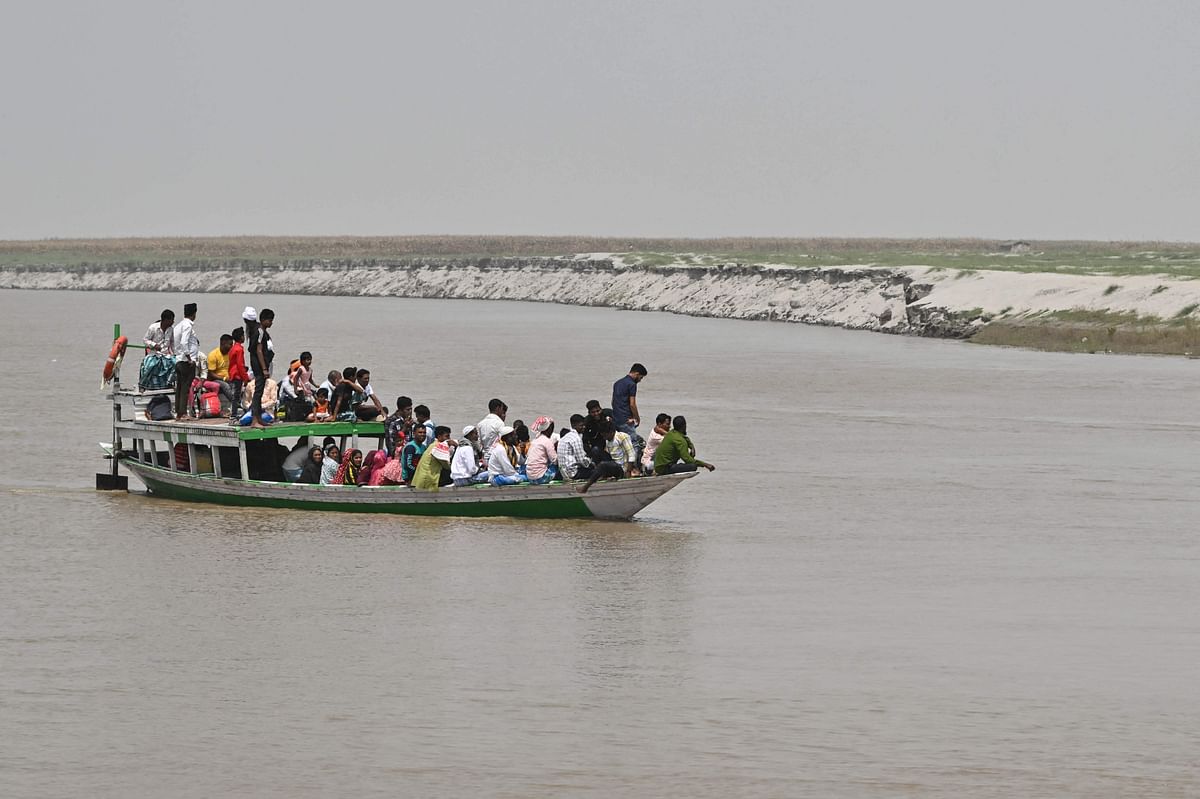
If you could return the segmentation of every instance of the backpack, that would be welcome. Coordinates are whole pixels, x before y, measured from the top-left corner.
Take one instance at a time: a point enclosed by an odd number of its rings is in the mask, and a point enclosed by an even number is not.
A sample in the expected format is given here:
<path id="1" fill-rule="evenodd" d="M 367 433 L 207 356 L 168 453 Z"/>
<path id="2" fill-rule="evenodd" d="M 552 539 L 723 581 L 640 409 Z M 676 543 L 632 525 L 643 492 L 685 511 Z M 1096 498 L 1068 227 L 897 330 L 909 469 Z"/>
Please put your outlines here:
<path id="1" fill-rule="evenodd" d="M 201 418 L 217 418 L 221 416 L 221 409 L 220 398 L 218 392 L 207 392 L 199 396 L 199 414 Z"/>
<path id="2" fill-rule="evenodd" d="M 146 411 L 147 418 L 153 421 L 163 421 L 172 419 L 174 415 L 171 401 L 166 395 L 158 395 L 151 398 L 147 406 Z"/>

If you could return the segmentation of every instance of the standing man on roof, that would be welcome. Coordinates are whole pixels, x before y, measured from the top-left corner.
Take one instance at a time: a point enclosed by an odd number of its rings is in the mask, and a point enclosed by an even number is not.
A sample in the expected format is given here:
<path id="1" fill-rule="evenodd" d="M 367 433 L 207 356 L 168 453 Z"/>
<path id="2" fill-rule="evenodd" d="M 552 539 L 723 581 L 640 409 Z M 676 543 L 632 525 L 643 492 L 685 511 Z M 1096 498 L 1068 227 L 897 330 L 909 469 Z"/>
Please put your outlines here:
<path id="1" fill-rule="evenodd" d="M 636 435 L 636 428 L 640 423 L 640 415 L 636 399 L 638 384 L 648 373 L 646 367 L 640 363 L 634 363 L 631 367 L 629 373 L 614 383 L 613 388 L 611 408 L 616 429 L 627 434 L 632 438 Z"/>
<path id="2" fill-rule="evenodd" d="M 176 356 L 176 374 L 175 401 L 176 421 L 182 421 L 188 413 L 192 384 L 196 376 L 200 355 L 199 341 L 194 331 L 194 323 L 197 312 L 197 303 L 187 303 L 184 307 L 184 319 L 175 325 L 172 330 L 171 350 Z"/>
<path id="3" fill-rule="evenodd" d="M 249 374 L 246 363 L 246 355 L 243 343 L 245 339 L 245 328 L 240 326 L 230 331 L 233 342 L 229 355 L 230 363 L 229 367 L 230 383 L 232 392 L 231 411 L 231 420 L 239 420 L 242 415 L 242 403 L 244 386 L 249 382 Z M 254 310 L 247 307 L 246 311 Z"/>
<path id="4" fill-rule="evenodd" d="M 251 403 L 251 426 L 255 428 L 265 428 L 262 409 L 263 397 L 270 373 L 274 353 L 269 332 L 275 316 L 273 310 L 264 308 L 253 321 L 244 317 L 249 322 L 255 322 L 252 326 L 248 325 L 249 333 L 248 346 L 255 387 Z"/>

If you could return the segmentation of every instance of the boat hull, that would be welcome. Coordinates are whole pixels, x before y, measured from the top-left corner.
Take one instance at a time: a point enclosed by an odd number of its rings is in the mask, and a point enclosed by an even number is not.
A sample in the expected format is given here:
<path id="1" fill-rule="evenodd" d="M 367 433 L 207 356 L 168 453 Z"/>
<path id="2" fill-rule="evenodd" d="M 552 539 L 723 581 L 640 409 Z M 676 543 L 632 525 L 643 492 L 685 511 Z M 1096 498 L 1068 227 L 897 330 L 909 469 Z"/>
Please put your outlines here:
<path id="1" fill-rule="evenodd" d="M 579 494 L 579 484 L 449 487 L 434 491 L 418 491 L 406 486 L 355 487 L 349 486 L 325 486 L 232 479 L 167 470 L 132 459 L 122 459 L 122 464 L 139 478 L 154 495 L 177 500 L 233 506 L 425 516 L 628 519 L 694 473 L 596 483 L 587 494 Z"/>

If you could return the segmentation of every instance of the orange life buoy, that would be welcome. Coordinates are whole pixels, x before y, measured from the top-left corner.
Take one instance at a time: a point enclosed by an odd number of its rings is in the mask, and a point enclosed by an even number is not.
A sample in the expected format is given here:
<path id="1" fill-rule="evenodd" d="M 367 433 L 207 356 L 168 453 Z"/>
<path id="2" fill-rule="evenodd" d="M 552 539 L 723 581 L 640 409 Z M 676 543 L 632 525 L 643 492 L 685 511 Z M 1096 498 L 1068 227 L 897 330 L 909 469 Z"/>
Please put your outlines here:
<path id="1" fill-rule="evenodd" d="M 103 377 L 106 382 L 112 379 L 114 372 L 119 365 L 125 353 L 128 342 L 127 336 L 120 336 L 115 341 L 105 364 L 103 372 Z"/>

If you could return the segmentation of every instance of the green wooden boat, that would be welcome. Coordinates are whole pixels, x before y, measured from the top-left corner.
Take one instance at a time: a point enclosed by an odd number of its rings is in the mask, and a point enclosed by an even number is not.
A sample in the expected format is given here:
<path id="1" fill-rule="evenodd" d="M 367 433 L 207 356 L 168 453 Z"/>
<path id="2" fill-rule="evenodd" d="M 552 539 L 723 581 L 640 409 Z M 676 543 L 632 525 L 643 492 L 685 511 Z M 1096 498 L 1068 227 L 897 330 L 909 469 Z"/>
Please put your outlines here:
<path id="1" fill-rule="evenodd" d="M 276 423 L 263 430 L 234 426 L 227 420 L 149 421 L 143 412 L 150 397 L 168 391 L 146 392 L 123 389 L 114 381 L 107 396 L 113 400 L 113 444 L 105 446 L 112 460 L 111 474 L 97 474 L 97 488 L 127 488 L 127 478 L 118 477 L 118 464 L 136 476 L 153 495 L 179 500 L 237 506 L 430 516 L 629 519 L 694 473 L 597 482 L 586 494 L 579 493 L 580 483 L 552 483 L 544 485 L 445 487 L 437 491 L 418 491 L 406 486 L 353 487 L 299 484 L 252 479 L 248 449 L 273 443 L 292 443 L 302 435 L 318 442 L 327 435 L 339 439 L 341 449 L 382 449 L 385 426 L 380 422 Z"/>

